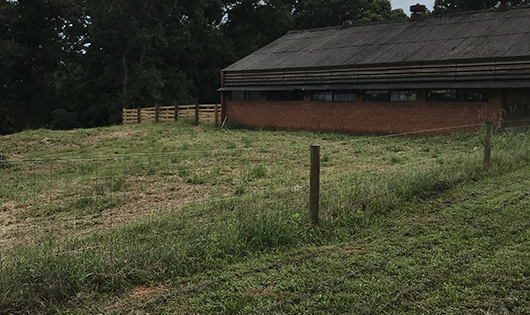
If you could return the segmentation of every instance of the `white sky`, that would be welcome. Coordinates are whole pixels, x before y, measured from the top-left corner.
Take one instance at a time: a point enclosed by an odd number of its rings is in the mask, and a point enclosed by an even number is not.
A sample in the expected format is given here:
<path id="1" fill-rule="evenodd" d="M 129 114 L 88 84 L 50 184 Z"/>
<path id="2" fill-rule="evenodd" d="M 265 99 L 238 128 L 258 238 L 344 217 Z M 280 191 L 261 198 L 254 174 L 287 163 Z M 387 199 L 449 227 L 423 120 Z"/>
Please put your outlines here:
<path id="1" fill-rule="evenodd" d="M 423 1 L 415 0 L 391 0 L 392 9 L 402 8 L 401 9 L 408 15 L 410 15 L 410 6 L 419 3 L 427 6 L 429 10 L 433 11 L 432 10 L 434 4 L 434 0 Z"/>

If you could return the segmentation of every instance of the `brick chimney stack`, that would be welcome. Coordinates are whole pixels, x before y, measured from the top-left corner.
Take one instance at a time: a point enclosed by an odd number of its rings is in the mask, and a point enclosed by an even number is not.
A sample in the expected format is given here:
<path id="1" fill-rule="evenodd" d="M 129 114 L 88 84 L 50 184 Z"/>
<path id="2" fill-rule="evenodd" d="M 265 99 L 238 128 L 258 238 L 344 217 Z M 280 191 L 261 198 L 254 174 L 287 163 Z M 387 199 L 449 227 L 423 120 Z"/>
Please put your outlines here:
<path id="1" fill-rule="evenodd" d="M 425 14 L 426 10 L 426 6 L 418 3 L 415 5 L 410 6 L 411 16 L 411 20 L 415 21 L 416 20 L 421 20 Z"/>
<path id="2" fill-rule="evenodd" d="M 500 0 L 500 4 L 498 8 L 497 9 L 498 12 L 508 11 L 510 9 L 511 5 L 511 1 L 509 0 Z"/>
<path id="3" fill-rule="evenodd" d="M 349 28 L 353 23 L 353 16 L 351 13 L 347 12 L 347 13 L 340 16 L 340 17 L 343 22 L 340 28 L 342 29 Z"/>

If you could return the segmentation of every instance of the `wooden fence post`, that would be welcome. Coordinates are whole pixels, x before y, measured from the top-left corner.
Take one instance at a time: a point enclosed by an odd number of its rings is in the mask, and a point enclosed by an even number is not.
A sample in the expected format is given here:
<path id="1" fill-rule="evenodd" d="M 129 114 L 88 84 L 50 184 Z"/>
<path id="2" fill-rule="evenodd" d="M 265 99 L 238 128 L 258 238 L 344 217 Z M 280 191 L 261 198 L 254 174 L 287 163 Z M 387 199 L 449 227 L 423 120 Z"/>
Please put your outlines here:
<path id="1" fill-rule="evenodd" d="M 486 136 L 485 143 L 484 160 L 484 164 L 487 170 L 487 168 L 489 168 L 491 161 L 491 157 L 492 137 L 492 129 L 493 123 L 491 122 L 486 122 Z"/>
<path id="2" fill-rule="evenodd" d="M 319 223 L 319 208 L 320 168 L 320 146 L 311 145 L 310 148 L 311 153 L 310 180 L 310 216 L 311 222 L 315 225 Z"/>
<path id="3" fill-rule="evenodd" d="M 141 122 L 141 108 L 140 106 L 137 110 L 137 123 L 140 124 Z"/>
<path id="4" fill-rule="evenodd" d="M 197 102 L 195 104 L 195 125 L 198 126 L 199 124 L 199 106 Z"/>
<path id="5" fill-rule="evenodd" d="M 218 104 L 215 104 L 214 107 L 215 123 L 215 127 L 218 127 L 219 123 L 218 115 L 219 111 Z"/>
<path id="6" fill-rule="evenodd" d="M 159 106 L 157 103 L 155 106 L 155 123 L 159 123 L 159 119 L 160 111 Z"/>
<path id="7" fill-rule="evenodd" d="M 178 111 L 179 111 L 177 102 L 174 102 L 174 120 L 177 121 L 178 121 L 179 117 L 179 115 Z"/>

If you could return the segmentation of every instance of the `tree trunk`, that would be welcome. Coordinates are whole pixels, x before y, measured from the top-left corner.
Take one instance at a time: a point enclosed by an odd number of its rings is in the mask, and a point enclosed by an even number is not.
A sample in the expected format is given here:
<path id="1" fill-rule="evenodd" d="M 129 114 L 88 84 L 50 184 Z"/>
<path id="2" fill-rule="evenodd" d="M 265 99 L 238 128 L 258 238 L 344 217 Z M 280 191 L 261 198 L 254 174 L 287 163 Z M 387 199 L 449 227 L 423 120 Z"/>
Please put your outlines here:
<path id="1" fill-rule="evenodd" d="M 134 46 L 136 41 L 136 39 L 132 40 L 129 40 L 127 44 L 126 48 L 122 56 L 122 68 L 123 72 L 122 93 L 122 108 L 127 108 L 128 104 L 128 86 L 129 74 L 129 70 L 127 62 L 127 58 L 130 51 Z"/>

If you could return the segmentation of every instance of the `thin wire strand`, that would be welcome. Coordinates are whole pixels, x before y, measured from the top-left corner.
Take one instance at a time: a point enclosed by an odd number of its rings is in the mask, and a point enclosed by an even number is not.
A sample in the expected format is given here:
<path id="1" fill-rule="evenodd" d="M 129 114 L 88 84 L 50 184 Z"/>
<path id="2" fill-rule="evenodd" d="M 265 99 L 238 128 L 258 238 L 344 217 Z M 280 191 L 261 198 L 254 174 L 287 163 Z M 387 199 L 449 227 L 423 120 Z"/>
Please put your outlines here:
<path id="1" fill-rule="evenodd" d="M 297 185 L 293 187 L 286 187 L 278 189 L 268 190 L 250 193 L 243 195 L 201 200 L 197 201 L 192 201 L 182 205 L 176 208 L 175 207 L 159 208 L 158 211 L 159 212 L 166 210 L 175 209 L 184 209 L 190 207 L 209 204 L 219 202 L 241 199 L 249 199 L 257 196 L 282 192 L 291 191 L 300 191 L 306 188 L 307 186 Z M 53 223 L 47 226 L 31 227 L 24 229 L 17 229 L 16 233 L 17 232 L 33 231 L 44 230 L 48 230 L 52 227 L 57 227 L 57 223 Z M 74 223 L 85 220 L 85 217 L 77 218 L 70 219 L 61 221 L 63 227 L 68 227 L 69 225 L 65 223 Z M 219 212 L 223 210 L 217 210 L 215 211 L 210 211 L 205 213 L 207 213 Z M 34 223 L 38 224 L 42 224 L 44 220 L 40 221 Z M 198 215 L 193 214 L 189 217 L 194 217 Z M 172 204 L 168 202 L 168 205 L 172 205 Z M 182 216 L 181 216 L 181 218 L 187 218 Z M 200 213 L 202 216 L 204 213 Z"/>
<path id="2" fill-rule="evenodd" d="M 196 151 L 176 151 L 168 152 L 148 153 L 122 154 L 96 156 L 92 157 L 89 156 L 73 158 L 75 157 L 64 157 L 42 158 L 28 159 L 6 160 L 0 161 L 0 163 L 10 163 L 33 162 L 69 161 L 96 161 L 116 159 L 121 159 L 131 157 L 146 157 L 159 156 L 182 155 L 205 154 L 235 152 L 241 152 L 260 151 L 264 153 L 271 152 L 293 152 L 296 146 L 286 147 L 268 149 L 262 148 L 249 148 L 227 149 L 198 150 Z"/>
<path id="3" fill-rule="evenodd" d="M 354 139 L 349 140 L 345 141 L 326 143 L 322 144 L 322 146 L 341 145 L 352 143 L 375 140 L 380 139 L 390 138 L 418 134 L 439 131 L 455 129 L 472 127 L 483 126 L 483 124 L 466 124 L 468 125 L 463 125 L 447 127 L 438 128 L 430 129 L 425 129 L 409 132 L 399 133 L 379 136 Z"/>

